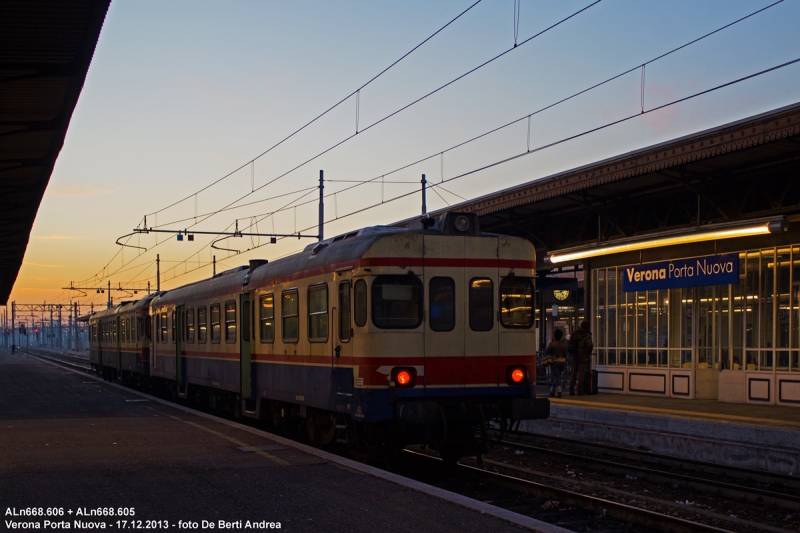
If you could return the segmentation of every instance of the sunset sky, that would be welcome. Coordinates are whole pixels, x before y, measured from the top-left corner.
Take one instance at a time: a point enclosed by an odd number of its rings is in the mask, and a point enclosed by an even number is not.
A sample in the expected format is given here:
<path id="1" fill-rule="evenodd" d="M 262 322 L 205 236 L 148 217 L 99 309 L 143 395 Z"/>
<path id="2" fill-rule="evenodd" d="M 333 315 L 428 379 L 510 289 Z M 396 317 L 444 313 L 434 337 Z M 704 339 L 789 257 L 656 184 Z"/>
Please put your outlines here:
<path id="1" fill-rule="evenodd" d="M 515 49 L 514 0 L 484 0 L 352 98 L 296 136 L 248 166 L 248 162 L 358 88 L 475 2 L 471 1 L 339 2 L 230 2 L 113 0 L 82 93 L 32 231 L 25 258 L 10 299 L 18 303 L 71 302 L 105 304 L 106 294 L 62 290 L 72 282 L 78 287 L 155 287 L 155 258 L 161 256 L 162 288 L 171 288 L 211 275 L 211 257 L 216 255 L 219 272 L 257 258 L 275 259 L 303 248 L 311 240 L 283 239 L 273 246 L 258 238 L 230 239 L 216 246 L 240 250 L 242 254 L 209 248 L 214 237 L 198 235 L 194 242 L 178 242 L 174 235 L 137 235 L 121 240 L 130 246 L 122 248 L 114 242 L 142 223 L 172 230 L 231 231 L 235 228 L 264 233 L 316 233 L 319 169 L 326 171 L 326 193 L 343 192 L 326 200 L 326 237 L 368 225 L 385 224 L 419 214 L 421 198 L 416 194 L 391 202 L 398 195 L 418 190 L 421 173 L 432 183 L 451 179 L 427 196 L 430 210 L 800 101 L 800 63 L 625 122 L 487 170 L 452 180 L 463 173 L 640 112 L 642 69 L 542 113 L 524 121 L 487 137 L 395 173 L 390 172 L 526 115 L 649 60 L 773 3 L 769 1 L 706 0 L 676 1 L 605 0 Z M 800 1 L 788 0 L 645 67 L 644 110 L 649 109 L 800 57 Z M 594 0 L 521 0 L 517 38 L 518 44 L 590 4 Z M 508 54 L 374 127 L 367 127 L 511 47 Z M 280 178 L 285 172 L 352 136 L 335 149 Z M 194 193 L 244 165 L 243 169 L 199 194 Z M 240 198 L 239 207 L 205 217 Z M 353 182 L 374 179 L 378 181 L 345 191 Z M 114 299 L 134 299 L 127 293 L 114 293 Z"/>

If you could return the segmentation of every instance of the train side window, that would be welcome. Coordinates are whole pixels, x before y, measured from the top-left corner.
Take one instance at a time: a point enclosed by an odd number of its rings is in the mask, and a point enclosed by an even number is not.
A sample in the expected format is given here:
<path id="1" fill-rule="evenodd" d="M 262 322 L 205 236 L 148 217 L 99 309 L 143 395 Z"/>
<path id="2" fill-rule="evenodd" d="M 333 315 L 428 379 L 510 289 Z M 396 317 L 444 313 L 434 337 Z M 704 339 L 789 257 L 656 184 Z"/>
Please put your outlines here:
<path id="1" fill-rule="evenodd" d="M 127 342 L 126 318 L 121 318 L 120 321 L 120 341 L 123 343 Z"/>
<path id="2" fill-rule="evenodd" d="M 160 316 L 160 329 L 161 343 L 168 343 L 168 332 L 167 313 L 163 311 Z"/>
<path id="3" fill-rule="evenodd" d="M 220 314 L 220 304 L 212 304 L 210 308 L 211 336 L 211 343 L 219 343 L 221 337 Z"/>
<path id="4" fill-rule="evenodd" d="M 151 324 L 150 320 L 143 318 L 144 328 L 144 336 L 147 338 L 151 338 L 152 333 Z"/>
<path id="5" fill-rule="evenodd" d="M 195 341 L 195 335 L 194 312 L 194 308 L 186 309 L 186 335 L 187 343 L 193 344 Z"/>
<path id="6" fill-rule="evenodd" d="M 236 305 L 235 301 L 225 301 L 225 333 L 226 343 L 236 343 Z"/>
<path id="7" fill-rule="evenodd" d="M 157 312 L 153 317 L 153 328 L 154 334 L 153 339 L 158 345 L 160 342 L 160 316 Z"/>
<path id="8" fill-rule="evenodd" d="M 117 320 L 112 321 L 112 342 L 117 342 L 118 334 Z"/>
<path id="9" fill-rule="evenodd" d="M 470 281 L 469 300 L 469 315 L 470 328 L 474 331 L 489 331 L 493 329 L 494 320 L 493 297 L 493 283 L 491 279 L 485 278 L 474 278 Z"/>
<path id="10" fill-rule="evenodd" d="M 435 277 L 430 280 L 429 287 L 429 318 L 430 328 L 434 331 L 452 331 L 455 326 L 455 283 L 453 279 L 449 277 Z"/>
<path id="11" fill-rule="evenodd" d="M 354 289 L 355 311 L 354 315 L 355 323 L 357 326 L 361 327 L 365 325 L 367 321 L 367 285 L 364 279 L 360 279 L 355 282 Z"/>
<path id="12" fill-rule="evenodd" d="M 327 283 L 321 284 L 309 287 L 308 292 L 308 334 L 310 342 L 327 342 L 328 338 L 328 298 Z"/>
<path id="13" fill-rule="evenodd" d="M 339 310 L 339 339 L 343 342 L 347 342 L 350 340 L 351 332 L 351 306 L 350 283 L 349 279 L 339 282 L 338 300 Z"/>
<path id="14" fill-rule="evenodd" d="M 176 311 L 172 311 L 171 316 L 171 340 L 173 344 L 176 343 L 177 335 L 176 328 L 177 324 L 176 315 Z"/>
<path id="15" fill-rule="evenodd" d="M 532 280 L 526 277 L 510 276 L 502 279 L 500 283 L 500 306 L 501 310 L 500 317 L 501 325 L 507 328 L 515 328 L 528 329 L 532 327 L 534 315 L 533 310 L 533 296 L 534 292 Z"/>
<path id="16" fill-rule="evenodd" d="M 284 342 L 297 342 L 299 338 L 299 318 L 298 291 L 295 289 L 282 292 L 282 338 Z"/>
<path id="17" fill-rule="evenodd" d="M 422 283 L 415 275 L 384 275 L 376 277 L 372 285 L 372 320 L 376 327 L 387 329 L 415 329 L 422 323 L 423 309 L 423 288 Z"/>
<path id="18" fill-rule="evenodd" d="M 260 328 L 260 339 L 262 343 L 274 343 L 274 295 L 271 294 L 260 296 L 260 302 L 259 306 L 260 310 L 259 318 Z"/>
<path id="19" fill-rule="evenodd" d="M 207 343 L 207 311 L 205 306 L 201 306 L 203 307 L 198 307 L 197 312 L 198 334 L 198 343 L 203 344 Z"/>

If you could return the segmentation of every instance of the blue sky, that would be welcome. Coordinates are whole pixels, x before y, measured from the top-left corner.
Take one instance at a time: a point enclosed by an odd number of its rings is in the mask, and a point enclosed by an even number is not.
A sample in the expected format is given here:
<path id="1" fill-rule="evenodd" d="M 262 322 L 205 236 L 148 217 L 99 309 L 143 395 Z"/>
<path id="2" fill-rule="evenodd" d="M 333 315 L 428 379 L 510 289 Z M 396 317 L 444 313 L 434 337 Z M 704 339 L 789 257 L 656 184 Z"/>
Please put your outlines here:
<path id="1" fill-rule="evenodd" d="M 166 289 L 210 275 L 213 253 L 224 269 L 257 257 L 273 259 L 300 249 L 309 241 L 286 240 L 236 256 L 210 250 L 208 237 L 182 243 L 153 235 L 133 238 L 129 244 L 150 248 L 145 254 L 128 247 L 121 255 L 115 242 L 148 215 L 148 226 L 192 218 L 169 227 L 175 229 L 191 226 L 194 215 L 216 210 L 356 132 L 356 100 L 352 98 L 299 135 L 220 184 L 169 210 L 153 213 L 207 185 L 247 162 L 360 86 L 473 3 L 469 1 L 409 2 L 160 2 L 116 0 L 111 5 L 78 106 L 34 226 L 25 261 L 11 298 L 17 302 L 68 301 L 70 293 L 60 290 L 69 283 L 154 285 L 154 254 L 160 254 Z M 369 180 L 528 114 L 772 3 L 768 1 L 658 1 L 604 0 L 575 17 L 250 196 L 247 203 L 315 186 L 321 168 L 330 180 Z M 447 184 L 440 194 L 428 193 L 428 208 L 435 209 L 581 165 L 797 102 L 800 98 L 800 64 L 783 69 Z M 646 68 L 645 108 L 651 108 L 800 56 L 800 1 L 788 0 Z M 514 45 L 514 0 L 485 0 L 359 93 L 359 124 L 361 129 Z M 404 182 L 362 186 L 325 201 L 328 217 L 327 236 L 367 225 L 390 223 L 419 213 L 417 194 L 349 217 L 344 215 L 416 189 L 422 172 L 434 183 L 527 150 L 529 125 L 525 122 L 384 179 Z M 638 112 L 641 103 L 639 70 L 607 85 L 531 118 L 530 145 L 534 148 Z M 316 225 L 315 203 L 258 219 L 300 196 L 295 194 L 218 214 L 193 229 L 219 232 L 238 222 L 241 229 L 256 221 L 260 232 L 289 233 Z M 524 40 L 592 2 L 521 0 L 518 41 Z M 261 243 L 238 238 L 229 242 L 242 252 Z M 325 189 L 329 194 L 352 184 L 330 182 Z M 104 301 L 105 296 L 91 293 L 80 302 Z"/>

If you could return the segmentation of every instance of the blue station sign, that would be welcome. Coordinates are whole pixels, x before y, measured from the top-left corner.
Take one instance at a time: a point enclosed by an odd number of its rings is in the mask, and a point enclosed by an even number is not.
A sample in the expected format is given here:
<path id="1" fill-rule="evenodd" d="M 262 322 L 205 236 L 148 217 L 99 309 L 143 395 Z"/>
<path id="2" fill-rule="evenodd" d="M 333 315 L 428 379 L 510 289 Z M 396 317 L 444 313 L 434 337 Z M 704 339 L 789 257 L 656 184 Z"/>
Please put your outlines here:
<path id="1" fill-rule="evenodd" d="M 739 271 L 739 253 L 718 255 L 662 262 L 637 265 L 622 268 L 623 288 L 624 292 L 630 292 L 661 289 L 733 284 L 738 283 Z"/>

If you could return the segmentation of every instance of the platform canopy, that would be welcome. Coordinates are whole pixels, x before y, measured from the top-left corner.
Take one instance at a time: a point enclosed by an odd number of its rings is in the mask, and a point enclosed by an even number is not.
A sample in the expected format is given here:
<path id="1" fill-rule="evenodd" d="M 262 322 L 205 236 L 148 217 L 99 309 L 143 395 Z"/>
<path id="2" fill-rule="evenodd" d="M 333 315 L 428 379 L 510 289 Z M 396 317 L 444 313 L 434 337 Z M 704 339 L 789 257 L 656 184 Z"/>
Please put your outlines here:
<path id="1" fill-rule="evenodd" d="M 0 5 L 0 304 L 6 303 L 19 272 L 35 217 L 63 143 L 72 114 L 78 101 L 109 5 L 110 0 L 4 0 Z"/>
<path id="2" fill-rule="evenodd" d="M 551 266 L 544 261 L 547 254 L 563 249 L 670 231 L 689 230 L 704 225 L 785 216 L 790 223 L 800 223 L 800 107 L 799 103 L 533 181 L 453 206 L 447 209 L 479 213 L 481 230 L 529 238 L 536 245 L 538 266 L 546 271 Z"/>

